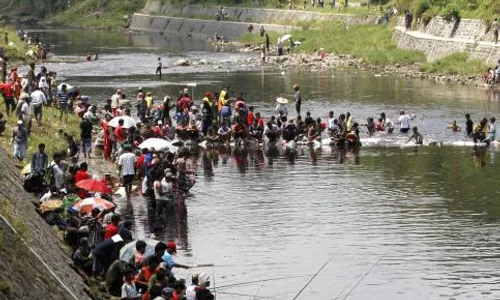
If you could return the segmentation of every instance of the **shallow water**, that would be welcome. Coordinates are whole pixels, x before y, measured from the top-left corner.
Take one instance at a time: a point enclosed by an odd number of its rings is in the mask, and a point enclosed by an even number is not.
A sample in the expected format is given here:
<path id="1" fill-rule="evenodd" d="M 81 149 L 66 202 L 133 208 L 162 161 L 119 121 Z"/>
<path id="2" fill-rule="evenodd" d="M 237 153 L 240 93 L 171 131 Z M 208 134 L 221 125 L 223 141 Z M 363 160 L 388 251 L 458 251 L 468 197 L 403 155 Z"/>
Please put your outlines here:
<path id="1" fill-rule="evenodd" d="M 215 277 L 217 299 L 292 299 L 324 264 L 328 263 L 297 299 L 500 299 L 498 287 L 500 238 L 500 207 L 497 184 L 500 167 L 496 160 L 497 148 L 479 149 L 452 146 L 409 148 L 364 147 L 358 157 L 340 157 L 326 146 L 319 150 L 299 149 L 297 156 L 290 158 L 281 152 L 276 156 L 268 151 L 206 151 L 199 154 L 197 183 L 187 201 L 187 211 L 170 214 L 163 237 L 177 240 L 180 249 L 178 261 L 190 263 L 214 262 L 217 267 L 193 270 L 206 272 Z M 194 92 L 198 99 L 204 90 L 213 90 L 229 84 L 232 91 L 240 92 L 266 116 L 272 115 L 275 96 L 292 97 L 291 86 L 298 82 L 303 90 L 303 109 L 325 118 L 329 109 L 337 113 L 349 111 L 361 122 L 384 111 L 392 118 L 396 118 L 400 108 L 418 116 L 414 122 L 427 139 L 446 142 L 464 140 L 463 134 L 450 132 L 445 128 L 455 119 L 463 126 L 463 114 L 470 112 L 474 120 L 499 114 L 500 101 L 483 90 L 389 77 L 375 77 L 373 73 L 336 71 L 326 74 L 301 74 L 226 64 L 213 73 L 213 67 L 223 60 L 244 61 L 249 54 L 230 52 L 215 52 L 203 42 L 184 41 L 184 37 L 142 36 L 102 33 L 87 34 L 49 31 L 41 34 L 42 38 L 57 43 L 55 54 L 79 58 L 88 51 L 104 53 L 98 62 L 75 64 L 49 64 L 49 69 L 56 70 L 71 85 L 81 85 L 94 101 L 102 101 L 117 87 L 122 87 L 131 96 L 140 85 L 157 95 L 174 94 L 188 82 L 197 82 Z M 197 70 L 177 68 L 160 83 L 153 74 L 158 54 L 168 63 L 184 56 L 192 60 L 207 59 L 211 65 L 205 69 Z M 134 220 L 138 238 L 150 236 L 154 221 L 148 217 L 147 205 L 138 197 L 134 202 Z M 402 142 L 406 137 L 395 134 L 390 140 Z M 266 281 L 230 286 L 234 284 L 260 280 Z M 180 277 L 191 273 L 175 270 Z"/>

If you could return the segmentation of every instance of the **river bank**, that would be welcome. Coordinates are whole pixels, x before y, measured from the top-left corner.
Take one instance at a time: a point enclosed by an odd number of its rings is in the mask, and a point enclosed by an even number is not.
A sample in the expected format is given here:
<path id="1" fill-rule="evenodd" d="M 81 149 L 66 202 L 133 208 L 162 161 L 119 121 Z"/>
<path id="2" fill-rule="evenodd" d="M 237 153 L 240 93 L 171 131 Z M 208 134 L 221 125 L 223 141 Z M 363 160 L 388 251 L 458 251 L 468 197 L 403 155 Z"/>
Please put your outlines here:
<path id="1" fill-rule="evenodd" d="M 315 53 L 307 53 L 287 54 L 281 57 L 273 55 L 266 57 L 266 61 L 263 65 L 273 67 L 282 70 L 288 70 L 293 72 L 306 73 L 317 73 L 328 72 L 332 70 L 339 70 L 352 69 L 373 72 L 375 77 L 386 76 L 393 76 L 431 81 L 439 83 L 448 83 L 459 84 L 474 87 L 484 87 L 482 75 L 451 75 L 421 71 L 425 68 L 430 68 L 432 64 L 413 63 L 403 64 L 397 63 L 389 65 L 376 65 L 368 63 L 362 58 L 358 58 L 348 54 L 325 53 L 324 59 L 319 51 Z M 260 57 L 256 58 L 247 59 L 247 63 L 254 64 L 262 63 Z"/>

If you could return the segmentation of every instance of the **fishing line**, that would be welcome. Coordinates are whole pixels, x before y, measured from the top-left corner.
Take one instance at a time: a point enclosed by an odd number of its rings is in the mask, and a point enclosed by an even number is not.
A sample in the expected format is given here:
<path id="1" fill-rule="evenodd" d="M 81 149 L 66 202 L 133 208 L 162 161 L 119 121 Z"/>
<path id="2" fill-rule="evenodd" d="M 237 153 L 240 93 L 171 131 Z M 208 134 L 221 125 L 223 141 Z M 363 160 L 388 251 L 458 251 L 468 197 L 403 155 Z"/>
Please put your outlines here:
<path id="1" fill-rule="evenodd" d="M 384 256 L 384 255 L 380 257 L 375 261 L 375 262 L 359 279 L 355 284 L 347 293 L 342 299 L 343 300 L 347 299 L 350 295 L 359 285 L 371 272 Z M 345 292 L 347 288 L 350 284 L 346 287 L 346 288 L 342 290 L 340 294 L 335 298 L 335 300 L 340 299 L 341 295 Z"/>
<path id="2" fill-rule="evenodd" d="M 296 276 L 292 276 L 275 278 L 265 279 L 237 283 L 219 286 L 218 288 L 220 289 L 222 288 L 226 288 L 243 285 L 258 283 L 265 282 L 277 281 L 281 280 L 299 278 L 309 277 L 312 275 L 300 275 Z"/>
<path id="3" fill-rule="evenodd" d="M 315 278 L 329 263 L 333 258 L 334 256 L 330 257 L 323 265 L 312 277 L 306 284 L 296 295 L 292 300 L 296 300 L 300 295 L 307 287 Z"/>

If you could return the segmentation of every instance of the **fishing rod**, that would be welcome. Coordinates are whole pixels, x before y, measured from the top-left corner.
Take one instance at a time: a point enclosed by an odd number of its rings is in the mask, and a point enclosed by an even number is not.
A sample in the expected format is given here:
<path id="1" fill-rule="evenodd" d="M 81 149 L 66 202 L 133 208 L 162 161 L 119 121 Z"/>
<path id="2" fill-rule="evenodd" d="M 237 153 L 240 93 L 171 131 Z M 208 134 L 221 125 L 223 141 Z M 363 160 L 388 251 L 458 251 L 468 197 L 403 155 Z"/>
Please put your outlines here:
<path id="1" fill-rule="evenodd" d="M 275 278 L 265 279 L 252 281 L 237 283 L 227 285 L 223 285 L 218 287 L 219 289 L 223 288 L 227 288 L 237 286 L 251 284 L 265 282 L 277 281 L 281 280 L 298 278 L 302 278 L 312 276 L 310 275 L 298 275 L 296 276 L 281 277 Z"/>
<path id="2" fill-rule="evenodd" d="M 292 300 L 296 300 L 300 295 L 307 287 L 316 277 L 329 263 L 333 258 L 335 256 L 331 256 L 323 265 L 311 278 L 306 284 L 295 296 Z"/>
<path id="3" fill-rule="evenodd" d="M 352 287 L 342 299 L 342 300 L 346 300 L 350 295 L 359 285 L 371 272 L 384 256 L 380 256 L 375 262 L 359 279 L 353 287 L 352 285 Z M 341 295 L 347 290 L 345 289 L 343 289 L 339 295 L 335 298 L 335 300 L 340 299 Z"/>

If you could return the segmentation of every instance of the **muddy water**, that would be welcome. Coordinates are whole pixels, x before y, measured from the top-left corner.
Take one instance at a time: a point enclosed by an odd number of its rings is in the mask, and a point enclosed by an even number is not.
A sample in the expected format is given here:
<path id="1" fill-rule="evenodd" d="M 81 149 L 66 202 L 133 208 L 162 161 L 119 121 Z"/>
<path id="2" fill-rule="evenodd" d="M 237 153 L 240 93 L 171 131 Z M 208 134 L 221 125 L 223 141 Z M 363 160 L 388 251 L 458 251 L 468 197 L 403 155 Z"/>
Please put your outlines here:
<path id="1" fill-rule="evenodd" d="M 498 280 L 500 240 L 500 210 L 498 184 L 499 165 L 496 159 L 497 148 L 481 149 L 445 146 L 420 148 L 380 147 L 365 147 L 358 157 L 339 157 L 327 147 L 314 151 L 300 148 L 296 158 L 266 151 L 201 151 L 198 160 L 197 183 L 187 201 L 187 211 L 177 211 L 169 215 L 162 237 L 177 240 L 180 250 L 177 258 L 180 262 L 199 263 L 214 262 L 217 267 L 176 272 L 181 277 L 202 270 L 214 277 L 218 299 L 293 299 L 320 268 L 324 267 L 297 299 L 499 299 Z M 463 113 L 470 112 L 474 119 L 498 115 L 500 103 L 496 97 L 481 90 L 387 77 L 376 77 L 371 73 L 336 71 L 326 74 L 297 74 L 243 65 L 247 55 L 207 46 L 203 41 L 191 41 L 184 37 L 136 36 L 103 33 L 51 32 L 39 33 L 56 44 L 54 53 L 79 60 L 88 51 L 103 53 L 98 63 L 47 64 L 70 84 L 81 85 L 94 101 L 102 102 L 118 86 L 133 95 L 139 85 L 157 95 L 174 94 L 188 82 L 196 82 L 195 96 L 199 97 L 203 91 L 230 85 L 232 91 L 240 92 L 266 116 L 272 115 L 274 97 L 281 95 L 291 98 L 291 84 L 301 84 L 305 100 L 303 109 L 324 117 L 330 109 L 339 112 L 350 111 L 360 122 L 383 111 L 394 119 L 401 108 L 417 116 L 414 122 L 426 138 L 438 141 L 464 141 L 463 133 L 450 133 L 446 128 L 455 118 L 463 126 Z M 143 200 L 136 198 L 133 213 L 137 237 L 150 237 L 154 223 Z M 169 68 L 161 83 L 153 74 L 159 54 L 167 65 L 182 57 L 195 61 L 207 60 L 208 66 L 201 68 Z M 407 138 L 396 134 L 389 139 L 401 141 Z"/>

